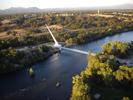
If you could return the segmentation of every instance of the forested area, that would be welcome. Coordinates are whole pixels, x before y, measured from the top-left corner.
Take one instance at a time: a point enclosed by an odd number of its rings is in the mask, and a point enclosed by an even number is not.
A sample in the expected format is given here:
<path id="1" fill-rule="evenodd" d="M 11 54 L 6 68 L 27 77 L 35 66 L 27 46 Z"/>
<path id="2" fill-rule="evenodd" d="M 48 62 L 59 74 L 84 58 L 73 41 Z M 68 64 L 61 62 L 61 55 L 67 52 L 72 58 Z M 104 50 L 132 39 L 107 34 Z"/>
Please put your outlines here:
<path id="1" fill-rule="evenodd" d="M 37 62 L 45 59 L 54 53 L 58 52 L 58 50 L 54 49 L 54 48 L 43 45 L 39 46 L 34 48 L 35 49 L 28 48 L 28 49 L 23 51 L 19 51 L 14 48 L 11 48 L 11 47 L 7 49 L 4 49 L 0 50 L 0 74 L 11 73 L 9 72 L 14 72 L 21 69 L 25 67 L 31 67 L 32 65 L 33 64 Z"/>
<path id="2" fill-rule="evenodd" d="M 96 54 L 96 56 L 89 55 L 88 60 L 88 64 L 87 68 L 78 75 L 74 76 L 73 79 L 72 83 L 73 83 L 72 91 L 71 100 L 96 100 L 94 99 L 103 100 L 132 100 L 133 98 L 132 94 L 133 88 L 133 64 L 132 66 L 125 63 L 120 63 L 122 62 L 116 59 L 118 58 L 122 58 L 124 59 L 130 56 L 132 56 L 133 58 L 133 52 L 132 54 L 133 48 L 133 42 L 129 43 L 116 41 L 117 42 L 111 42 L 107 43 L 102 46 L 102 52 Z M 126 55 L 128 56 L 123 56 Z"/>
<path id="3" fill-rule="evenodd" d="M 20 62 L 19 57 L 19 55 L 21 59 L 26 59 L 25 56 L 26 55 L 21 52 L 16 52 L 17 47 L 18 48 L 23 48 L 26 46 L 32 49 L 31 47 L 37 45 L 54 41 L 52 39 L 46 28 L 45 24 L 47 24 L 50 28 L 57 40 L 57 41 L 65 43 L 66 45 L 70 45 L 81 44 L 85 43 L 99 39 L 103 37 L 112 35 L 127 31 L 129 31 L 133 30 L 133 21 L 132 16 L 128 16 L 128 14 L 132 15 L 132 12 L 129 12 L 123 11 L 122 14 L 118 14 L 119 12 L 113 15 L 113 11 L 105 12 L 107 11 L 101 11 L 102 16 L 98 15 L 96 11 L 88 11 L 84 12 L 80 11 L 76 11 L 74 12 L 70 12 L 50 13 L 26 13 L 22 14 L 2 15 L 0 17 L 0 52 L 1 56 L 0 57 L 0 61 L 2 62 L 0 67 L 2 72 L 4 73 L 4 69 L 5 69 L 5 73 L 9 67 L 7 66 L 14 66 L 15 69 L 14 63 L 15 64 L 21 63 Z M 126 51 L 120 51 L 122 52 L 117 51 L 119 52 L 113 52 L 113 54 L 119 54 L 124 52 Z M 106 53 L 109 54 L 110 49 L 109 47 L 109 50 L 105 50 Z M 50 52 L 51 48 L 47 47 L 45 47 L 49 50 Z M 35 52 L 40 52 L 38 48 Z M 118 48 L 115 44 L 114 49 Z M 12 67 L 10 67 L 10 70 L 12 70 Z M 123 14 L 127 14 L 126 16 Z M 41 54 L 37 56 L 41 56 Z M 106 45 L 105 47 L 102 48 L 106 48 Z M 30 55 L 31 51 L 29 54 Z"/>
<path id="4" fill-rule="evenodd" d="M 39 42 L 47 42 L 52 41 L 50 36 L 45 26 L 46 23 L 51 29 L 57 40 L 61 42 L 65 42 L 67 45 L 80 44 L 86 43 L 103 37 L 112 35 L 127 31 L 129 31 L 133 30 L 133 21 L 132 16 L 125 15 L 113 14 L 113 11 L 109 12 L 101 12 L 104 16 L 97 15 L 95 11 L 87 12 L 82 12 L 78 11 L 80 12 L 74 12 L 54 13 L 47 13 L 27 14 L 21 14 L 0 16 L 0 20 L 1 24 L 0 31 L 2 32 L 6 32 L 8 36 L 9 35 L 12 36 L 13 38 L 8 38 L 7 41 L 11 39 L 15 40 L 13 41 L 20 42 L 13 39 L 15 38 L 13 37 L 18 37 L 25 38 L 22 40 L 29 42 L 31 43 L 29 44 L 34 44 Z M 4 21 L 2 20 L 8 20 L 9 22 L 5 24 L 1 23 Z M 23 29 L 25 31 L 19 32 L 14 29 L 21 30 L 19 29 Z M 132 12 L 123 12 L 123 13 L 132 14 Z M 27 45 L 27 43 L 22 43 L 23 45 Z M 11 42 L 8 43 L 11 43 L 10 46 L 12 46 L 12 44 Z M 27 40 L 29 37 L 30 39 Z M 105 17 L 108 16 L 110 17 Z"/>

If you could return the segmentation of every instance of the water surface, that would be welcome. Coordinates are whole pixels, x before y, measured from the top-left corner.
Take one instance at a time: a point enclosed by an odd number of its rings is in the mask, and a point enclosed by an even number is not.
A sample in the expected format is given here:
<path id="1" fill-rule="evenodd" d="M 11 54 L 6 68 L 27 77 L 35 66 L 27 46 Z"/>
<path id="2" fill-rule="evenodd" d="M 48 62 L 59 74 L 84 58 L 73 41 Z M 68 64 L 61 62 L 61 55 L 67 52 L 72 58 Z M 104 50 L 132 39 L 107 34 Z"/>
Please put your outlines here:
<path id="1" fill-rule="evenodd" d="M 55 54 L 46 60 L 36 63 L 38 64 L 33 65 L 33 69 L 35 70 L 35 74 L 36 74 L 34 78 L 31 78 L 28 76 L 27 69 L 24 69 L 16 73 L 10 74 L 11 75 L 1 76 L 0 79 L 0 100 L 48 100 L 46 99 L 55 100 L 68 100 L 70 96 L 71 92 L 72 84 L 72 76 L 73 76 L 80 73 L 83 69 L 84 70 L 87 65 L 87 56 L 82 54 L 75 53 L 68 51 L 62 51 L 61 54 Z M 88 43 L 83 45 L 73 46 L 72 48 L 80 49 L 80 50 L 97 52 L 102 50 L 101 49 L 100 46 L 105 43 L 109 41 L 115 41 L 117 40 L 122 41 L 126 41 L 128 42 L 133 41 L 133 31 L 131 32 L 126 32 L 112 36 L 111 36 Z M 60 87 L 56 87 L 56 83 L 58 82 L 61 84 Z"/>

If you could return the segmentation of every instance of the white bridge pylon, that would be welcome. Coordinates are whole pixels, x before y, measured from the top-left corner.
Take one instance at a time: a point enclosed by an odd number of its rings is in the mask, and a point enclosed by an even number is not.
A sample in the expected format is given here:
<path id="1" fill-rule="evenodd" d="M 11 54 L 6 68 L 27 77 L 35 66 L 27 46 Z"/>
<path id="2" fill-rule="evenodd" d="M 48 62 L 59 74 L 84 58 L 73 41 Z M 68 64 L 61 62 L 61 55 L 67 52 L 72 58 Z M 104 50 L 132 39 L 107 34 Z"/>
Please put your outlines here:
<path id="1" fill-rule="evenodd" d="M 66 50 L 73 52 L 79 53 L 87 55 L 90 53 L 85 51 L 84 51 L 76 49 L 66 48 L 67 47 L 62 47 L 55 38 L 48 26 L 46 24 L 46 27 L 48 30 L 53 39 L 55 44 L 54 43 L 54 47 L 59 48 L 61 51 L 61 49 Z M 95 54 L 91 53 L 92 55 L 96 55 Z"/>
<path id="2" fill-rule="evenodd" d="M 46 27 L 48 30 L 53 39 L 55 44 L 54 43 L 54 47 L 61 48 L 61 46 L 57 41 L 51 31 L 47 25 L 46 26 Z"/>

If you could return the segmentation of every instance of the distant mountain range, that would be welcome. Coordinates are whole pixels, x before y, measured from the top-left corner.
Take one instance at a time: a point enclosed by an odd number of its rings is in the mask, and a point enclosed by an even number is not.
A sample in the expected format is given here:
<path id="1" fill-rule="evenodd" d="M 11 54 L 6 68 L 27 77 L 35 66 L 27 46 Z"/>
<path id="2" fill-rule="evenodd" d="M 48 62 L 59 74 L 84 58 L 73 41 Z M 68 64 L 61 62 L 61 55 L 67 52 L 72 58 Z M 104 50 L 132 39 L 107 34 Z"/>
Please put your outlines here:
<path id="1" fill-rule="evenodd" d="M 29 13 L 44 12 L 49 12 L 54 11 L 52 12 L 57 11 L 57 12 L 62 11 L 66 11 L 81 10 L 90 10 L 105 9 L 133 9 L 133 4 L 123 4 L 125 5 L 112 6 L 106 7 L 108 6 L 104 7 L 88 7 L 74 8 L 52 8 L 48 9 L 50 8 L 45 9 L 41 9 L 36 7 L 22 8 L 24 7 L 12 7 L 4 10 L 0 10 L 0 14 L 8 14 L 23 13 Z"/>
<path id="2" fill-rule="evenodd" d="M 36 12 L 40 12 L 42 10 L 36 7 L 22 8 L 24 7 L 12 7 L 4 10 L 0 10 L 0 14 L 8 14 L 21 13 L 25 13 Z"/>

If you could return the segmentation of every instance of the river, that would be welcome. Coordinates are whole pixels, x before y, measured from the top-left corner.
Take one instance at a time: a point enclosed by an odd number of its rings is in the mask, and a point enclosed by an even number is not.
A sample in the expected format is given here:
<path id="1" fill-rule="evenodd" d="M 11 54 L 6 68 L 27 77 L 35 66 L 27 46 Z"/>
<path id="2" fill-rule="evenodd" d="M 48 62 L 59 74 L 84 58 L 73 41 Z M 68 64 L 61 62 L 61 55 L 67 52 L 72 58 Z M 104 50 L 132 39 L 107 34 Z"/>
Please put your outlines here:
<path id="1" fill-rule="evenodd" d="M 69 100 L 70 94 L 71 94 L 72 82 L 72 77 L 77 74 L 78 74 L 83 70 L 84 70 L 87 64 L 87 56 L 82 54 L 75 53 L 68 51 L 64 51 L 66 50 L 62 51 L 61 50 L 61 54 L 55 54 L 46 60 L 39 62 L 32 66 L 35 72 L 35 76 L 34 78 L 30 78 L 27 72 L 27 69 L 24 69 L 15 73 L 9 74 L 4 76 L 0 76 L 0 100 Z M 91 42 L 86 44 L 70 47 L 73 48 L 78 49 L 80 50 L 98 52 L 102 50 L 101 49 L 100 46 L 105 43 L 109 41 L 113 41 L 117 40 L 122 41 L 126 41 L 128 42 L 133 41 L 133 31 L 129 32 L 126 32 L 112 36 L 110 36 Z M 56 88 L 56 83 L 59 82 L 61 86 L 57 87 Z"/>

